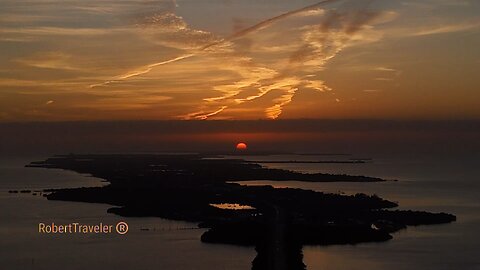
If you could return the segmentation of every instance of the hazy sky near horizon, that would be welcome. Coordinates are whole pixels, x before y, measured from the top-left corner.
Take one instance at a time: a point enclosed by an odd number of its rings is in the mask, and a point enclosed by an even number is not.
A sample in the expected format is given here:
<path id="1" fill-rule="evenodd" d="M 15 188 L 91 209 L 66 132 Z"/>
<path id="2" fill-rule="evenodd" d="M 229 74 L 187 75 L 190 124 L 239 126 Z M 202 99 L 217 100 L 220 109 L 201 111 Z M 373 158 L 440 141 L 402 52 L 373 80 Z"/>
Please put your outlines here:
<path id="1" fill-rule="evenodd" d="M 266 151 L 272 152 L 343 153 L 366 155 L 382 154 L 391 157 L 402 155 L 409 155 L 415 160 L 421 155 L 456 158 L 469 156 L 474 162 L 480 160 L 480 120 L 456 121 L 407 121 L 377 120 L 284 120 L 280 119 L 275 121 L 267 120 L 236 120 L 186 121 L 182 120 L 172 121 L 95 121 L 0 123 L 0 158 L 29 155 L 46 155 L 71 153 L 121 153 L 190 152 L 212 152 L 231 153 L 238 142 L 246 142 L 250 153 Z"/>
<path id="2" fill-rule="evenodd" d="M 333 119 L 358 118 L 410 119 L 480 119 L 480 94 L 480 49 L 480 1 L 472 0 L 375 0 L 311 1 L 263 0 L 179 0 L 175 1 L 105 0 L 61 0 L 0 0 L 0 122 L 27 121 L 171 119 L 264 119 L 327 118 Z"/>

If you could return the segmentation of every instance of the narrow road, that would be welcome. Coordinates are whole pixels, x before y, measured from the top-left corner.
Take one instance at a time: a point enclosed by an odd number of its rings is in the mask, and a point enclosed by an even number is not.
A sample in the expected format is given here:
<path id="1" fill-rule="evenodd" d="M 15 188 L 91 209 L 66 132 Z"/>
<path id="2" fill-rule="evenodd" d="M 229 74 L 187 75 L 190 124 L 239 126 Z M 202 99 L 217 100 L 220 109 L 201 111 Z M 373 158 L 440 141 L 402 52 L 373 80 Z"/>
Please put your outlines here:
<path id="1" fill-rule="evenodd" d="M 252 270 L 305 270 L 305 266 L 303 262 L 302 249 L 301 245 L 296 244 L 292 238 L 290 224 L 290 216 L 288 212 L 281 207 L 273 203 L 266 203 L 269 209 L 265 211 L 266 215 L 266 226 L 267 231 L 260 243 L 256 248 L 257 252 L 258 252 L 252 264 Z"/>
<path id="2" fill-rule="evenodd" d="M 268 252 L 269 258 L 268 265 L 268 269 L 275 270 L 288 270 L 287 255 L 287 218 L 285 213 L 279 207 L 274 205 L 273 207 L 274 211 L 274 215 L 271 223 L 270 234 L 268 238 Z"/>

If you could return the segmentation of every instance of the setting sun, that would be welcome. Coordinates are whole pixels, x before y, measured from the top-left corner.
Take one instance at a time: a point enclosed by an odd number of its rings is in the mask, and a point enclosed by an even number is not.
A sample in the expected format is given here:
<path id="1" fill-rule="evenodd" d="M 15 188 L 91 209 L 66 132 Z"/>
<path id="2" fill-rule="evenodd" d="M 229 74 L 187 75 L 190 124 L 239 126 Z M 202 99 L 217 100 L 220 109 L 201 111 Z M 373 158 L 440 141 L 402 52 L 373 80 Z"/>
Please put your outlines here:
<path id="1" fill-rule="evenodd" d="M 237 150 L 246 150 L 247 148 L 247 144 L 242 142 L 241 142 L 237 144 L 236 147 Z"/>

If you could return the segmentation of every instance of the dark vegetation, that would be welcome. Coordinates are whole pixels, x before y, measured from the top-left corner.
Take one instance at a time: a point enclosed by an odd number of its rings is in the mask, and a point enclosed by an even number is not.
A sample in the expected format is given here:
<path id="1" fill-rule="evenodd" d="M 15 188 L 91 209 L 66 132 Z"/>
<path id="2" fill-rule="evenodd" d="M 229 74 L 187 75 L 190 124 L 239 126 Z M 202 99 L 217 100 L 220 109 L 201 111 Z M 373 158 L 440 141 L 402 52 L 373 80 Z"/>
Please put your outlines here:
<path id="1" fill-rule="evenodd" d="M 199 155 L 71 155 L 53 157 L 41 162 L 32 162 L 28 167 L 59 168 L 88 174 L 106 180 L 109 184 L 103 187 L 97 187 L 51 190 L 47 197 L 51 200 L 79 201 L 115 205 L 107 211 L 123 216 L 153 216 L 172 219 L 199 222 L 199 226 L 209 228 L 201 237 L 202 242 L 254 246 L 259 253 L 252 263 L 252 269 L 305 269 L 301 249 L 303 245 L 324 245 L 387 241 L 392 238 L 391 233 L 411 225 L 448 223 L 455 220 L 455 216 L 443 213 L 431 213 L 414 211 L 386 210 L 397 207 L 396 203 L 374 196 L 359 194 L 352 196 L 329 194 L 299 189 L 275 189 L 270 186 L 245 186 L 227 182 L 251 180 L 293 180 L 315 182 L 330 182 L 337 181 L 366 182 L 385 181 L 374 177 L 324 174 L 307 174 L 277 169 L 265 168 L 256 163 L 238 159 L 223 159 Z M 217 203 L 236 203 L 252 206 L 254 210 L 226 210 L 210 206 Z"/>

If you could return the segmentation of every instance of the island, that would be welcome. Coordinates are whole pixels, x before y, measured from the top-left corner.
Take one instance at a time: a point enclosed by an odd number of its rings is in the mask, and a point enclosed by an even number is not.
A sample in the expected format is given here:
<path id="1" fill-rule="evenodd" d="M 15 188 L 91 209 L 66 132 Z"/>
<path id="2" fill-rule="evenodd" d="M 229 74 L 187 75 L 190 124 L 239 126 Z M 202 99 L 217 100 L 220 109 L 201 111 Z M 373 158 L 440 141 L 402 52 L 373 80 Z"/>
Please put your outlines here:
<path id="1" fill-rule="evenodd" d="M 207 230 L 201 237 L 202 242 L 250 246 L 256 247 L 257 255 L 252 263 L 252 270 L 286 269 L 295 270 L 307 269 L 303 262 L 302 247 L 308 245 L 354 244 L 368 242 L 380 242 L 392 239 L 392 233 L 410 226 L 455 222 L 456 217 L 450 214 L 415 211 L 395 210 L 398 204 L 373 195 L 358 194 L 352 195 L 330 194 L 308 190 L 288 188 L 274 188 L 270 186 L 249 186 L 238 184 L 243 181 L 256 180 L 326 182 L 378 182 L 387 180 L 374 177 L 316 173 L 310 174 L 278 169 L 267 168 L 258 163 L 241 159 L 202 154 L 91 154 L 87 155 L 69 154 L 55 156 L 43 161 L 33 162 L 25 166 L 32 167 L 66 169 L 106 180 L 107 184 L 101 187 L 84 187 L 64 189 L 46 190 L 46 199 L 95 203 L 104 203 L 112 205 L 108 212 L 123 216 L 154 217 L 195 222 Z"/>

